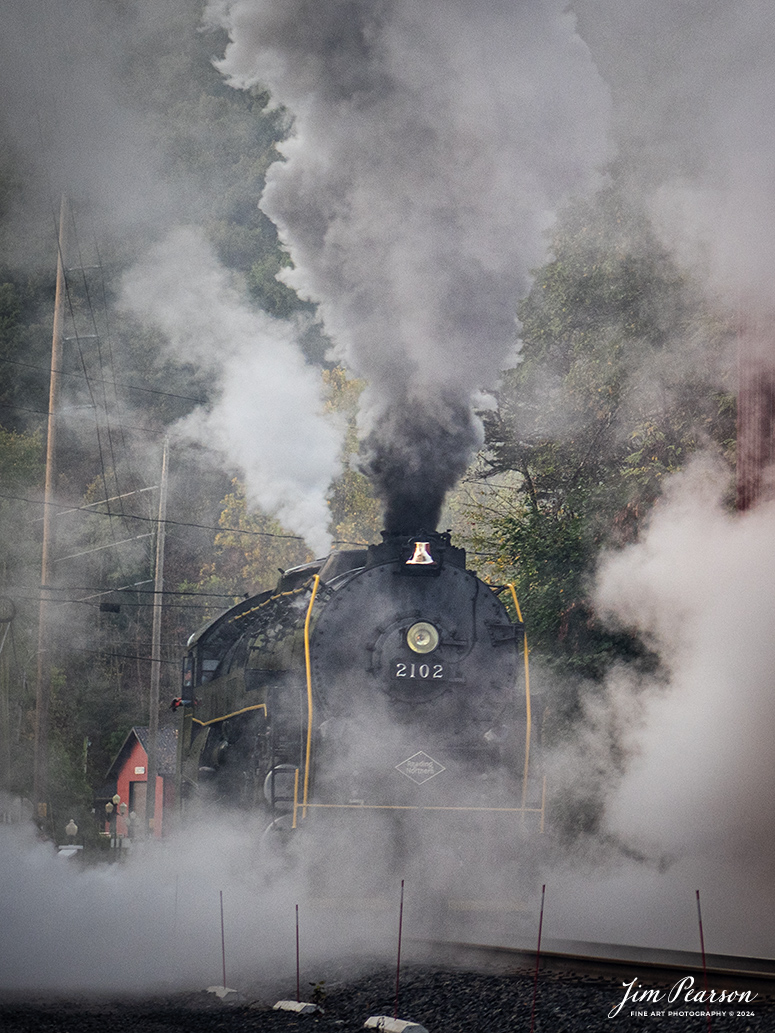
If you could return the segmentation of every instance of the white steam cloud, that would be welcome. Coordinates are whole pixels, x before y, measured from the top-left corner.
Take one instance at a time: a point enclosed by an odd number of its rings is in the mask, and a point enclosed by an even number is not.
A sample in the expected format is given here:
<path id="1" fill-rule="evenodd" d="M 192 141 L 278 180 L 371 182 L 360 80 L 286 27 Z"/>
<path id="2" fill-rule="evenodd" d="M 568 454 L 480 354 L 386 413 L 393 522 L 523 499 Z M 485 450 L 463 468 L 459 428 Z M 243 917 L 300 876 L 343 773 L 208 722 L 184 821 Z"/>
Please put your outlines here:
<path id="1" fill-rule="evenodd" d="M 369 382 L 364 419 L 371 476 L 385 505 L 388 530 L 435 526 L 445 491 L 454 484 L 480 440 L 480 427 L 470 411 L 474 391 L 493 387 L 515 342 L 515 306 L 529 288 L 530 270 L 545 256 L 545 232 L 563 198 L 594 186 L 598 169 L 612 154 L 607 138 L 608 94 L 562 0 L 532 4 L 501 0 L 484 5 L 467 0 L 418 4 L 410 0 L 374 0 L 370 3 L 299 0 L 279 5 L 268 0 L 223 0 L 209 4 L 209 20 L 227 29 L 232 40 L 218 66 L 234 87 L 267 84 L 274 100 L 294 114 L 294 133 L 282 147 L 285 160 L 270 167 L 261 207 L 276 224 L 295 264 L 284 277 L 304 297 L 317 303 L 336 352 L 349 369 Z"/>
<path id="2" fill-rule="evenodd" d="M 720 478 L 712 478 L 704 464 L 697 464 L 674 482 L 665 505 L 657 510 L 643 542 L 607 559 L 600 572 L 597 601 L 627 625 L 637 627 L 658 650 L 669 666 L 669 684 L 653 687 L 641 703 L 641 719 L 631 731 L 636 755 L 608 813 L 612 827 L 654 849 L 677 853 L 689 842 L 699 857 L 713 851 L 730 860 L 745 860 L 749 875 L 772 873 L 774 839 L 770 822 L 761 820 L 768 810 L 775 778 L 775 757 L 771 745 L 775 719 L 775 559 L 772 543 L 775 529 L 775 507 L 767 504 L 739 517 L 726 512 L 719 501 Z"/>
<path id="3" fill-rule="evenodd" d="M 596 604 L 616 624 L 637 630 L 660 656 L 667 673 L 638 679 L 618 669 L 609 676 L 603 695 L 589 695 L 576 753 L 566 753 L 558 770 L 568 785 L 603 778 L 606 793 L 601 839 L 619 850 L 591 848 L 575 858 L 577 870 L 554 879 L 560 928 L 568 936 L 697 950 L 699 946 L 694 890 L 701 889 L 708 950 L 768 957 L 771 950 L 771 916 L 775 900 L 775 835 L 770 821 L 775 765 L 772 743 L 775 713 L 775 506 L 769 503 L 743 515 L 732 515 L 721 503 L 727 477 L 712 464 L 700 459 L 672 481 L 641 542 L 606 557 L 600 568 Z"/>
<path id="4" fill-rule="evenodd" d="M 177 359 L 211 372 L 216 389 L 216 398 L 207 411 L 199 408 L 176 426 L 179 433 L 221 453 L 244 472 L 248 499 L 278 516 L 287 527 L 303 536 L 314 550 L 325 553 L 330 546 L 326 492 L 337 470 L 342 431 L 330 417 L 324 416 L 319 371 L 306 364 L 296 341 L 297 327 L 250 308 L 237 291 L 200 230 L 177 227 L 123 278 L 122 305 L 137 316 L 151 321 L 165 333 Z"/>
<path id="5" fill-rule="evenodd" d="M 0 864 L 6 876 L 6 889 L 0 898 L 0 920 L 4 932 L 0 946 L 0 991 L 41 994 L 118 993 L 129 999 L 140 994 L 194 991 L 222 983 L 222 941 L 225 946 L 227 984 L 251 995 L 295 996 L 295 903 L 300 907 L 302 985 L 330 978 L 338 966 L 347 961 L 350 974 L 373 961 L 384 948 L 373 936 L 372 925 L 346 910 L 342 915 L 308 898 L 308 888 L 293 875 L 290 855 L 273 858 L 260 848 L 258 829 L 213 813 L 207 824 L 189 828 L 187 837 L 125 845 L 121 863 L 86 865 L 59 855 L 51 844 L 37 841 L 33 827 L 0 825 Z M 223 894 L 224 936 L 221 940 L 220 895 Z"/>

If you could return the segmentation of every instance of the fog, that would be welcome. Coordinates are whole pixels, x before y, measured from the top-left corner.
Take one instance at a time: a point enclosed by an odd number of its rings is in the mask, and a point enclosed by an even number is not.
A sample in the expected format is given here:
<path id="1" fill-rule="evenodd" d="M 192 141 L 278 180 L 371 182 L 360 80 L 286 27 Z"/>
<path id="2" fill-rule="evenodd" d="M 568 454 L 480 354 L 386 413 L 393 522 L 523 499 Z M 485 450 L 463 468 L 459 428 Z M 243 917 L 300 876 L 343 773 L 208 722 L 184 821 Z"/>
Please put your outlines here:
<path id="1" fill-rule="evenodd" d="M 547 232 L 562 201 L 600 185 L 615 154 L 631 188 L 645 194 L 663 241 L 702 281 L 718 309 L 768 315 L 773 309 L 773 7 L 760 0 L 637 4 L 626 0 L 527 3 L 326 3 L 223 0 L 207 5 L 206 21 L 229 34 L 216 66 L 236 89 L 264 83 L 293 116 L 293 130 L 259 200 L 294 260 L 284 280 L 316 305 L 336 359 L 369 382 L 362 415 L 363 460 L 385 505 L 387 527 L 434 525 L 443 499 L 482 440 L 474 407 L 515 357 L 517 305 L 547 254 Z M 613 670 L 601 691 L 589 689 L 574 737 L 547 761 L 554 783 L 604 801 L 598 835 L 536 866 L 528 892 L 537 925 L 540 882 L 547 882 L 546 936 L 697 949 L 695 889 L 702 893 L 707 949 L 771 954 L 773 730 L 773 507 L 733 516 L 721 505 L 729 473 L 702 460 L 671 482 L 638 543 L 602 559 L 594 597 L 612 623 L 639 631 L 662 659 L 659 679 Z M 247 305 L 242 288 L 219 265 L 195 218 L 201 202 L 189 185 L 167 179 L 164 142 L 137 117 L 115 74 L 133 34 L 174 33 L 176 12 L 150 3 L 119 9 L 85 2 L 69 5 L 68 47 L 55 46 L 63 19 L 55 4 L 10 6 L 3 68 L 4 132 L 48 198 L 63 189 L 93 197 L 96 223 L 149 238 L 123 284 L 126 310 L 163 331 L 170 354 L 194 361 L 212 377 L 215 401 L 175 429 L 181 438 L 211 445 L 246 477 L 250 500 L 272 509 L 316 549 L 326 548 L 325 491 L 335 470 L 340 430 L 322 419 L 318 381 L 297 345 L 305 326 L 270 319 Z M 311 982 L 323 977 L 335 932 L 343 958 L 374 947 L 373 918 L 353 927 L 340 912 L 311 918 L 306 877 L 266 873 L 257 859 L 258 829 L 216 826 L 137 851 L 124 865 L 81 870 L 24 830 L 0 827 L 4 943 L 0 987 L 26 990 L 135 989 L 220 982 L 219 892 L 225 893 L 228 981 L 286 978 L 292 971 L 294 903 L 303 904 L 305 972 Z M 388 916 L 402 872 L 384 872 Z"/>
<path id="2" fill-rule="evenodd" d="M 270 866 L 260 851 L 258 830 L 215 818 L 205 826 L 190 828 L 186 839 L 126 846 L 120 862 L 82 868 L 77 860 L 59 858 L 51 845 L 35 842 L 32 831 L 0 827 L 0 856 L 9 880 L 0 902 L 4 933 L 0 961 L 0 989 L 41 993 L 110 992 L 130 996 L 151 992 L 201 990 L 223 982 L 220 897 L 223 893 L 227 985 L 246 991 L 269 985 L 280 996 L 295 996 L 295 905 L 299 903 L 304 984 L 332 978 L 329 972 L 344 958 L 357 970 L 356 953 L 359 949 L 379 958 L 379 943 L 366 944 L 365 925 L 350 929 L 346 917 L 309 908 L 303 886 L 287 876 L 267 877 Z"/>
<path id="3" fill-rule="evenodd" d="M 761 0 L 743 3 L 738 0 L 684 0 L 680 3 L 659 0 L 646 6 L 625 0 L 614 5 L 603 0 L 576 0 L 580 30 L 614 96 L 614 132 L 635 185 L 650 192 L 656 223 L 679 258 L 705 274 L 711 293 L 722 296 L 731 308 L 759 305 L 770 311 L 773 300 L 771 269 L 775 255 L 775 208 L 773 204 L 773 158 L 775 143 L 770 115 L 775 93 L 770 61 L 775 18 L 772 6 Z"/>
<path id="4" fill-rule="evenodd" d="M 213 224 L 212 201 L 227 178 L 228 162 L 214 163 L 206 191 L 185 171 L 176 151 L 197 145 L 194 111 L 185 108 L 175 123 L 159 117 L 164 75 L 174 75 L 174 65 L 156 65 L 159 47 L 178 37 L 180 51 L 192 50 L 197 36 L 196 14 L 184 0 L 162 5 L 145 1 L 123 6 L 83 0 L 64 7 L 50 2 L 31 5 L 15 0 L 6 7 L 0 81 L 4 99 L 0 130 L 14 164 L 4 203 L 4 260 L 23 264 L 41 249 L 39 235 L 48 231 L 53 265 L 61 194 L 68 198 L 66 260 L 71 288 L 81 290 L 91 276 L 94 307 L 105 298 L 105 283 L 92 282 L 101 255 L 123 250 L 123 260 L 138 255 L 122 290 L 124 311 L 136 317 L 141 331 L 162 330 L 168 355 L 180 365 L 196 362 L 199 372 L 207 372 L 213 396 L 208 410 L 200 406 L 170 432 L 177 442 L 196 442 L 201 463 L 243 477 L 249 502 L 281 518 L 318 553 L 330 546 L 326 492 L 338 469 L 342 428 L 322 415 L 325 399 L 319 370 L 306 365 L 300 342 L 311 320 L 272 320 L 250 302 L 244 282 L 221 266 L 203 227 Z M 132 413 L 121 428 L 136 467 L 160 468 L 159 445 L 142 432 L 143 412 L 136 408 L 138 396 L 120 391 L 114 379 L 110 416 Z M 66 315 L 68 336 L 91 335 L 97 329 L 70 295 Z M 69 406 L 63 405 L 59 423 L 85 439 L 94 434 L 93 420 L 75 420 Z M 99 327 L 104 349 L 110 343 L 110 316 Z M 180 106 L 181 84 L 170 81 L 171 103 Z M 141 387 L 149 370 L 138 369 L 131 379 Z M 14 180 L 18 168 L 25 181 L 22 189 Z M 83 386 L 80 401 L 94 404 Z"/>
<path id="5" fill-rule="evenodd" d="M 602 559 L 596 594 L 597 605 L 613 625 L 637 630 L 663 660 L 659 677 L 637 677 L 623 668 L 609 673 L 603 694 L 591 686 L 574 748 L 560 750 L 552 762 L 556 777 L 573 793 L 605 794 L 604 820 L 595 840 L 576 847 L 552 878 L 555 910 L 548 926 L 570 937 L 699 949 L 695 890 L 702 891 L 707 950 L 766 956 L 772 952 L 770 916 L 775 898 L 772 827 L 767 818 L 775 770 L 770 741 L 775 715 L 773 687 L 773 536 L 775 509 L 769 504 L 743 516 L 731 514 L 721 503 L 728 475 L 715 464 L 699 461 L 674 478 L 640 542 Z"/>

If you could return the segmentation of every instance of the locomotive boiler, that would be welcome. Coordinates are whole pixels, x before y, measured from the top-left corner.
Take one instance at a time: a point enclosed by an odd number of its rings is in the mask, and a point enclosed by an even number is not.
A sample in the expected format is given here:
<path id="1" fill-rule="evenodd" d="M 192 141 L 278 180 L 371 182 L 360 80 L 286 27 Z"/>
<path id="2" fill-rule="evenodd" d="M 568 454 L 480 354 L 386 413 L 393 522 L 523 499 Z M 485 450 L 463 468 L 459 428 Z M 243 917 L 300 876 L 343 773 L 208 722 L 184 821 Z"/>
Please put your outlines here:
<path id="1" fill-rule="evenodd" d="M 538 714 L 524 673 L 526 653 L 522 622 L 511 618 L 502 597 L 517 599 L 507 586 L 491 587 L 466 568 L 466 551 L 453 545 L 448 532 L 384 535 L 382 543 L 363 549 L 333 551 L 327 558 L 284 571 L 275 589 L 240 602 L 191 636 L 184 664 L 180 773 L 184 811 L 206 802 L 256 812 L 265 828 L 291 834 L 308 828 L 323 837 L 348 828 L 358 842 L 359 827 L 402 845 L 404 855 L 431 848 L 435 866 L 454 844 L 455 866 L 464 868 L 482 847 L 481 835 L 495 833 L 508 845 L 539 830 L 544 820 L 540 781 L 536 776 Z"/>

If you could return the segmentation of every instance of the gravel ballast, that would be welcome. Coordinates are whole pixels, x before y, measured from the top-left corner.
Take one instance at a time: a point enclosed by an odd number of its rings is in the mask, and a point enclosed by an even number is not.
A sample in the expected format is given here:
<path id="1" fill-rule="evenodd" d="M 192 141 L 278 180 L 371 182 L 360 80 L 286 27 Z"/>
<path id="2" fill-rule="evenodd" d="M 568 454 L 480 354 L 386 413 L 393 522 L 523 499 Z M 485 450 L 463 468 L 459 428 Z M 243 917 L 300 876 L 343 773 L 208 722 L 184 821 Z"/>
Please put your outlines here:
<path id="1" fill-rule="evenodd" d="M 229 1004 L 203 991 L 142 1000 L 20 1001 L 0 1000 L 0 1031 L 8 1033 L 238 1033 L 355 1033 L 372 1014 L 394 1015 L 395 973 L 382 969 L 371 974 L 317 987 L 324 1011 L 308 1016 L 272 1009 L 275 1000 L 267 990 L 253 993 L 242 987 L 240 1003 Z M 420 1023 L 433 1033 L 530 1033 L 534 983 L 532 974 L 486 975 L 417 967 L 402 973 L 398 1017 Z M 623 985 L 606 980 L 578 979 L 541 974 L 538 981 L 534 1033 L 589 1033 L 636 1030 L 651 1033 L 706 1033 L 709 1022 L 701 1004 L 672 1004 L 672 1014 L 654 1015 L 663 1005 L 625 1005 L 613 1019 L 608 1014 L 623 1000 Z M 711 1030 L 715 1033 L 775 1033 L 775 1012 L 772 1001 L 759 996 L 751 1005 L 712 1005 Z"/>

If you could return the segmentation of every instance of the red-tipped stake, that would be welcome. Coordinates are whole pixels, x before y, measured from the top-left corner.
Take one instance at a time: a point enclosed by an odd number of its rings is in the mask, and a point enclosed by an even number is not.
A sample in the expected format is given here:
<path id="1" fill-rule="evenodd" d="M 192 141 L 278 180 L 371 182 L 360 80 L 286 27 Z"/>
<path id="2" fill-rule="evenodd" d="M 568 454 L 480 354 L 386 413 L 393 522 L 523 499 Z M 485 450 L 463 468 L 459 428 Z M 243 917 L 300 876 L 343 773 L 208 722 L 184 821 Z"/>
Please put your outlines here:
<path id="1" fill-rule="evenodd" d="M 398 1020 L 399 985 L 400 973 L 403 913 L 404 887 L 404 881 L 402 879 L 399 915 L 398 944 L 394 1014 L 392 1018 L 388 1015 L 377 1015 L 368 1017 L 364 1024 L 364 1028 L 376 1030 L 380 1033 L 428 1033 L 425 1027 L 420 1024 L 410 1020 Z"/>
<path id="2" fill-rule="evenodd" d="M 281 1010 L 293 1012 L 300 1015 L 307 1015 L 320 1013 L 323 1009 L 319 1005 L 301 1001 L 300 986 L 300 949 L 299 926 L 299 905 L 295 904 L 296 946 L 296 1001 L 282 1000 L 275 1003 L 274 1010 Z"/>
<path id="3" fill-rule="evenodd" d="M 534 978 L 534 987 L 531 1014 L 531 1020 L 530 1033 L 534 1033 L 535 1015 L 537 992 L 537 987 L 540 957 L 541 941 L 545 894 L 546 885 L 543 883 L 542 892 L 538 936 L 535 971 Z"/>
<path id="4" fill-rule="evenodd" d="M 220 891 L 220 917 L 222 960 L 222 985 L 219 987 L 215 985 L 207 988 L 207 992 L 216 994 L 220 999 L 234 999 L 239 997 L 236 991 L 228 989 L 226 982 L 225 943 L 224 919 L 223 891 Z"/>
<path id="5" fill-rule="evenodd" d="M 704 983 L 704 989 L 706 992 L 706 999 L 708 995 L 707 993 L 708 987 L 706 959 L 703 928 L 700 900 L 700 891 L 696 889 L 696 896 L 698 916 L 700 940 L 703 969 Z M 708 1030 L 711 1033 L 711 1022 L 710 1009 L 706 1010 Z"/>
<path id="6" fill-rule="evenodd" d="M 300 962 L 299 939 L 299 907 L 297 903 L 295 906 L 296 926 L 296 980 L 297 1002 L 301 1002 L 300 993 Z"/>
<path id="7" fill-rule="evenodd" d="M 221 930 L 222 952 L 222 985 L 225 991 L 226 987 L 226 977 L 225 954 L 224 914 L 223 907 L 223 891 L 220 891 L 220 912 Z"/>
<path id="8" fill-rule="evenodd" d="M 398 1014 L 399 992 L 400 967 L 402 932 L 403 911 L 404 891 L 404 879 L 401 883 L 399 918 L 398 943 L 395 996 L 394 1011 L 394 1019 L 397 1020 Z"/>

